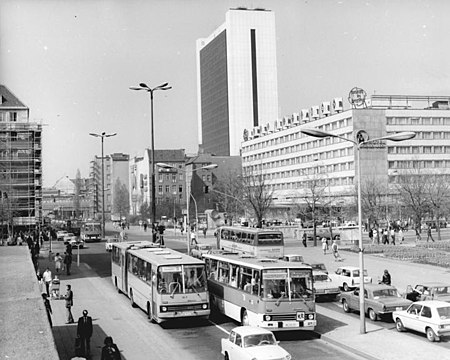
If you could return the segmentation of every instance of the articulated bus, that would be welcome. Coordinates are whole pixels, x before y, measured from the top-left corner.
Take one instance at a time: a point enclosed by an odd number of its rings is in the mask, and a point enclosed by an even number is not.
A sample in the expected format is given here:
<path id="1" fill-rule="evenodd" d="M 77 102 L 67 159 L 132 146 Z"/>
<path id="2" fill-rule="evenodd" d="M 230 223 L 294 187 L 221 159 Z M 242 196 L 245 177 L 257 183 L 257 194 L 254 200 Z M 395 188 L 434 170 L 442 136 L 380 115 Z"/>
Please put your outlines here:
<path id="1" fill-rule="evenodd" d="M 201 317 L 208 317 L 210 313 L 209 296 L 207 289 L 207 280 L 204 262 L 171 249 L 156 247 L 152 242 L 142 241 L 140 242 L 129 242 L 113 243 L 112 248 L 112 280 L 117 289 L 128 296 L 132 305 L 136 305 L 147 312 L 149 319 L 159 323 L 176 318 Z"/>
<path id="2" fill-rule="evenodd" d="M 313 290 L 313 281 L 312 268 L 306 264 L 300 263 L 286 262 L 278 259 L 258 258 L 249 255 L 225 254 L 204 254 L 208 277 L 208 288 L 210 293 L 211 305 L 227 316 L 239 322 L 243 325 L 257 326 L 275 331 L 292 330 L 313 330 L 317 323 L 315 307 L 315 298 Z"/>
<path id="3" fill-rule="evenodd" d="M 84 222 L 81 226 L 80 235 L 82 240 L 86 242 L 93 241 L 101 241 L 102 226 L 100 222 L 88 221 Z"/>
<path id="4" fill-rule="evenodd" d="M 253 228 L 241 227 L 235 227 L 221 226 L 217 232 L 217 248 L 229 251 L 252 255 L 260 257 L 282 258 L 284 254 L 284 242 L 283 233 L 277 230 Z"/>

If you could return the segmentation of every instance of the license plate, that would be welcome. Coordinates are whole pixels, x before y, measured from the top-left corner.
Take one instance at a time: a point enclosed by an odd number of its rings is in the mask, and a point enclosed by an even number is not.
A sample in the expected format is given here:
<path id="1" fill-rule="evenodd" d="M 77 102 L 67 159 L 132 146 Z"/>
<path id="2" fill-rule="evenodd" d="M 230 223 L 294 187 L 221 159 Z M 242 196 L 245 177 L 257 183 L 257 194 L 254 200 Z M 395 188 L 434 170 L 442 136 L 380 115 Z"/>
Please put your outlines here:
<path id="1" fill-rule="evenodd" d="M 179 312 L 175 315 L 180 316 L 192 316 L 195 314 L 191 311 L 181 311 L 183 312 Z"/>
<path id="2" fill-rule="evenodd" d="M 307 320 L 305 321 L 304 322 L 304 326 L 315 326 L 315 320 Z"/>
<path id="3" fill-rule="evenodd" d="M 283 327 L 288 328 L 299 327 L 299 323 L 296 321 L 284 321 L 283 323 Z"/>

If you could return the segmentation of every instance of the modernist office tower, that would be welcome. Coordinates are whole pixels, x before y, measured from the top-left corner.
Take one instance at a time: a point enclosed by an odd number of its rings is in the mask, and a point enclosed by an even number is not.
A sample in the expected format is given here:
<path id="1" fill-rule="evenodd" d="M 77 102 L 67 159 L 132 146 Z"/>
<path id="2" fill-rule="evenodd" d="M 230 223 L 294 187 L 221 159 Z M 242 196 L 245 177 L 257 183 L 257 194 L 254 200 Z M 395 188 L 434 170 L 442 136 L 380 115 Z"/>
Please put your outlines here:
<path id="1" fill-rule="evenodd" d="M 197 40 L 198 117 L 199 140 L 206 152 L 224 156 L 233 156 L 240 155 L 240 148 L 243 137 L 244 130 L 258 126 L 263 126 L 277 119 L 278 108 L 275 23 L 275 17 L 273 12 L 261 9 L 249 9 L 239 8 L 229 10 L 226 14 L 226 21 L 207 38 Z"/>

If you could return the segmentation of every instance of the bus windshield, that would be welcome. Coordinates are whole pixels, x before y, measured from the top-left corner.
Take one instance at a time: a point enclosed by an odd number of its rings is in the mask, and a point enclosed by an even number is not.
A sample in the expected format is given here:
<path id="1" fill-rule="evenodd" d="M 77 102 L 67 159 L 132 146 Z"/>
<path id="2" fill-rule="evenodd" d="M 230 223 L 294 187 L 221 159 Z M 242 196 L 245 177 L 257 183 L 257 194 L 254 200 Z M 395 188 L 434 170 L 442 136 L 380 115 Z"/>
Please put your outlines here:
<path id="1" fill-rule="evenodd" d="M 203 265 L 179 265 L 177 266 L 160 266 L 158 269 L 158 292 L 162 294 L 174 294 L 198 292 L 202 292 L 206 291 L 206 277 Z"/>
<path id="2" fill-rule="evenodd" d="M 267 299 L 294 298 L 299 298 L 308 299 L 313 297 L 312 287 L 312 281 L 311 272 L 307 270 L 293 269 L 269 269 L 263 271 L 263 288 L 262 297 Z"/>

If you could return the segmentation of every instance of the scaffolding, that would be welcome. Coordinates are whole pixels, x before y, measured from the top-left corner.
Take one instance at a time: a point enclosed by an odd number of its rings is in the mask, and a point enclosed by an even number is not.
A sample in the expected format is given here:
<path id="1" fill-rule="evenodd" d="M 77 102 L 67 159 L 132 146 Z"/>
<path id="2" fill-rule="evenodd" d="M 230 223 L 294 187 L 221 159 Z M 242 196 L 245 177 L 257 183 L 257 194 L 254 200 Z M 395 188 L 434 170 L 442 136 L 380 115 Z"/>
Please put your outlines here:
<path id="1" fill-rule="evenodd" d="M 0 190 L 3 194 L 1 202 L 2 210 L 2 224 L 7 223 L 10 231 L 13 232 L 13 228 L 28 229 L 34 228 L 42 223 L 42 125 L 34 122 L 26 122 L 8 121 L 8 118 L 3 118 L 0 124 Z"/>

